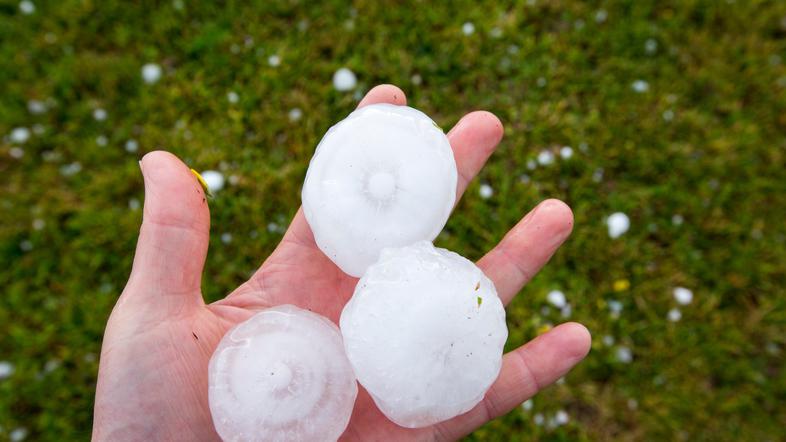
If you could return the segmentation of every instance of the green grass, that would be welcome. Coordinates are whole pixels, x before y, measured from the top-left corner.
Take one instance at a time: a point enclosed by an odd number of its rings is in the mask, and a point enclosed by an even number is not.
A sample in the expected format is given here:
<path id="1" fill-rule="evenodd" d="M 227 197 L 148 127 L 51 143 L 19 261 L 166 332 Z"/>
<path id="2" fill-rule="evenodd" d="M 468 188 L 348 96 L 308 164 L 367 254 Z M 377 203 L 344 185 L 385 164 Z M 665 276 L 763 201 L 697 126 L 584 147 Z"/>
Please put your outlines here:
<path id="1" fill-rule="evenodd" d="M 786 3 L 777 1 L 577 2 L 556 0 L 516 4 L 356 3 L 260 2 L 213 6 L 196 2 L 151 2 L 35 1 L 36 13 L 22 16 L 16 1 L 0 1 L 0 307 L 0 360 L 14 364 L 14 374 L 0 382 L 0 440 L 17 427 L 27 428 L 30 440 L 85 440 L 90 432 L 97 361 L 104 324 L 129 272 L 142 212 L 128 207 L 144 197 L 137 161 L 147 150 L 170 149 L 197 170 L 219 169 L 238 178 L 211 201 L 212 237 L 204 281 L 205 298 L 216 301 L 248 277 L 281 238 L 266 228 L 271 221 L 285 226 L 299 204 L 299 191 L 310 155 L 324 131 L 356 106 L 353 94 L 333 91 L 330 76 L 343 65 L 358 74 L 360 92 L 385 81 L 403 87 L 411 102 L 447 129 L 469 110 L 490 109 L 506 124 L 505 140 L 458 207 L 438 243 L 472 258 L 480 257 L 532 206 L 548 196 L 564 199 L 576 212 L 573 237 L 509 308 L 510 347 L 534 337 L 543 326 L 564 320 L 544 300 L 550 289 L 564 290 L 573 308 L 571 319 L 585 323 L 593 333 L 593 349 L 586 361 L 561 383 L 537 395 L 529 412 L 519 408 L 475 433 L 477 440 L 778 440 L 786 426 L 786 293 L 783 286 L 786 275 Z M 696 295 L 678 323 L 667 322 L 674 286 L 688 286 Z M 574 147 L 574 157 L 530 170 L 526 166 L 539 152 L 567 145 Z M 603 218 L 618 210 L 631 216 L 631 231 L 615 241 L 608 237 Z M 139 71 L 146 62 L 160 63 L 166 72 L 156 85 L 143 84 Z M 556 428 L 534 424 L 538 413 L 548 422 L 557 410 L 566 410 L 571 422 Z M 39 128 L 19 147 L 6 136 L 16 127 Z M 32 98 L 49 103 L 47 113 L 32 116 L 26 108 Z M 489 200 L 478 196 L 479 182 L 489 182 L 495 193 Z M 631 364 L 616 359 L 619 345 L 633 351 Z M 286 113 L 297 106 L 305 114 L 300 122 L 290 122 Z M 608 313 L 611 299 L 624 305 L 618 319 Z M 124 143 L 133 137 L 141 146 L 138 153 L 125 152 Z M 95 108 L 105 108 L 109 117 L 100 123 L 91 116 Z M 65 177 L 62 167 L 79 163 L 81 172 Z M 634 80 L 647 81 L 647 92 L 633 91 Z M 475 34 L 464 36 L 462 23 L 475 24 Z M 271 54 L 282 57 L 278 68 L 267 65 Z M 240 95 L 236 105 L 227 101 L 230 90 Z M 218 238 L 227 231 L 234 237 L 227 245 Z M 616 340 L 611 347 L 602 342 L 607 334 Z"/>

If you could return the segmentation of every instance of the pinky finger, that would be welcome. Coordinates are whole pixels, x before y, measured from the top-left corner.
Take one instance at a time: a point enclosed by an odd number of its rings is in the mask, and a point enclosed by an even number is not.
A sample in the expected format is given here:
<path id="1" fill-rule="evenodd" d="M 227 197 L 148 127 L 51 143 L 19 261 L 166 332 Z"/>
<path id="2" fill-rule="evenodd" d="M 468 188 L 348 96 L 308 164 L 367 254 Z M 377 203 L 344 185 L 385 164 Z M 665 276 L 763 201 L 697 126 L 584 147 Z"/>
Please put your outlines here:
<path id="1" fill-rule="evenodd" d="M 468 412 L 433 427 L 435 440 L 455 440 L 466 435 L 487 422 L 507 413 L 564 375 L 586 356 L 590 348 L 591 338 L 589 332 L 583 325 L 576 323 L 565 323 L 536 338 L 523 346 L 505 355 L 499 376 L 480 403 Z"/>

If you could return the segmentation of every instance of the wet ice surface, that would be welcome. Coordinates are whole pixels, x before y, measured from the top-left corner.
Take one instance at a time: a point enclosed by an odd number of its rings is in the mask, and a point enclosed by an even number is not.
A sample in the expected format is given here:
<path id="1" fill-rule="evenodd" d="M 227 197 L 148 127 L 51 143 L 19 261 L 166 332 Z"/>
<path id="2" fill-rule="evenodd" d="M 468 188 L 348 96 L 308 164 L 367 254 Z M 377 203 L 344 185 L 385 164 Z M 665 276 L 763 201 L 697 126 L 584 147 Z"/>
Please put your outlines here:
<path id="1" fill-rule="evenodd" d="M 341 335 L 336 326 L 326 318 L 290 305 L 282 305 L 262 311 L 229 331 L 219 344 L 209 364 L 209 404 L 216 430 L 223 439 L 229 441 L 262 441 L 337 440 L 347 426 L 357 393 L 357 386 L 353 372 L 344 352 Z"/>
<path id="2" fill-rule="evenodd" d="M 405 246 L 421 240 L 433 240 L 443 228 L 455 201 L 457 170 L 451 147 L 446 136 L 428 116 L 413 108 L 382 103 L 361 108 L 330 129 L 319 144 L 309 166 L 302 194 L 304 213 L 321 250 L 346 273 L 358 277 L 375 261 L 383 248 Z"/>
<path id="3" fill-rule="evenodd" d="M 480 401 L 499 374 L 507 332 L 504 309 L 492 283 L 473 263 L 453 252 L 434 248 L 429 242 L 423 241 L 407 247 L 383 250 L 379 261 L 371 266 L 358 284 L 354 294 L 342 313 L 340 323 L 346 350 L 359 381 L 369 392 L 380 409 L 389 419 L 404 427 L 422 427 L 440 422 L 470 410 Z"/>

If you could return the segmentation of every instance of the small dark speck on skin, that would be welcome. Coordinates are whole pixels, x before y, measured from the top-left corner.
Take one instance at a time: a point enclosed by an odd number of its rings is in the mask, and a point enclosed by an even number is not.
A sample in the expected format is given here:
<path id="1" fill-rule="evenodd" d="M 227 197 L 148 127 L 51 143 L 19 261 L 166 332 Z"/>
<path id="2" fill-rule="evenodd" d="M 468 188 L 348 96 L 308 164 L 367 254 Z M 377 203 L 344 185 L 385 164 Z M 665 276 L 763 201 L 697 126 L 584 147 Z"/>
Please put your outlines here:
<path id="1" fill-rule="evenodd" d="M 192 333 L 192 334 L 195 339 L 196 340 L 198 341 L 199 339 L 197 335 L 193 332 Z"/>

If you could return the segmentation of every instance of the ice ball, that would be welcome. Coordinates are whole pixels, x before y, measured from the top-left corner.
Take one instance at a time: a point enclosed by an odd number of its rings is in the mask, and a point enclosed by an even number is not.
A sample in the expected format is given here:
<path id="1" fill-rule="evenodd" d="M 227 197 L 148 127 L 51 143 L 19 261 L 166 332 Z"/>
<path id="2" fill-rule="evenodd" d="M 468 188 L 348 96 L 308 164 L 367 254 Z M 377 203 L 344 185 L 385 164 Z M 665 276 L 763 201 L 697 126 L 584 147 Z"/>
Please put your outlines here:
<path id="1" fill-rule="evenodd" d="M 468 411 L 480 402 L 500 372 L 504 344 L 508 334 L 505 321 L 505 311 L 492 282 L 473 263 L 457 254 L 423 241 L 406 247 L 383 249 L 379 261 L 369 267 L 342 313 L 340 323 L 347 355 L 360 383 L 366 388 L 381 411 L 391 420 L 401 426 L 412 428 L 428 426 L 451 418 Z"/>
<path id="2" fill-rule="evenodd" d="M 344 352 L 341 334 L 334 324 L 320 315 L 289 305 L 282 305 L 264 310 L 230 330 L 220 342 L 209 363 L 209 405 L 217 432 L 224 440 L 241 441 L 266 441 L 337 440 L 348 424 L 357 394 L 357 385 L 354 374 Z"/>
<path id="3" fill-rule="evenodd" d="M 457 167 L 447 137 L 428 116 L 414 108 L 376 103 L 357 110 L 329 130 L 319 144 L 309 166 L 302 193 L 304 213 L 320 249 L 347 274 L 360 277 L 371 263 L 375 262 L 383 248 L 405 246 L 421 240 L 433 240 L 444 226 L 455 202 L 457 182 Z"/>

